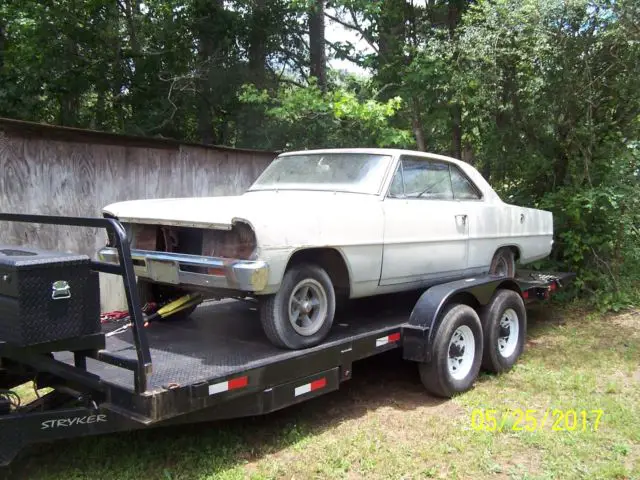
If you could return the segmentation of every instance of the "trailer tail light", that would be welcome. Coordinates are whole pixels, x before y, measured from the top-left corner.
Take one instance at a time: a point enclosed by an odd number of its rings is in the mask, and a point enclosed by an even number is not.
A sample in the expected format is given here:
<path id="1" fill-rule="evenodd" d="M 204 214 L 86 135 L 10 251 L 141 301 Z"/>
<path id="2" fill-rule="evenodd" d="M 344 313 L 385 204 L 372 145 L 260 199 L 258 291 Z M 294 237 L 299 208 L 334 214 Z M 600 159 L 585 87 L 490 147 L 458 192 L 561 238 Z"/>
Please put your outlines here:
<path id="1" fill-rule="evenodd" d="M 400 332 L 398 332 L 376 339 L 376 347 L 378 347 L 392 343 L 398 342 L 400 339 Z"/>
<path id="2" fill-rule="evenodd" d="M 300 386 L 295 388 L 294 393 L 295 397 L 317 390 L 323 388 L 327 385 L 327 381 L 324 377 L 309 383 Z"/>
<path id="3" fill-rule="evenodd" d="M 522 292 L 522 298 L 524 299 L 528 299 L 529 297 L 529 292 L 530 291 L 526 290 Z"/>
<path id="4" fill-rule="evenodd" d="M 209 395 L 212 395 L 242 388 L 246 387 L 248 384 L 248 376 L 244 376 L 242 377 L 238 377 L 227 381 L 209 385 L 208 392 L 209 390 Z"/>
<path id="5" fill-rule="evenodd" d="M 549 285 L 549 290 L 552 291 L 558 290 L 557 289 L 557 284 L 556 282 L 552 282 L 550 286 Z"/>

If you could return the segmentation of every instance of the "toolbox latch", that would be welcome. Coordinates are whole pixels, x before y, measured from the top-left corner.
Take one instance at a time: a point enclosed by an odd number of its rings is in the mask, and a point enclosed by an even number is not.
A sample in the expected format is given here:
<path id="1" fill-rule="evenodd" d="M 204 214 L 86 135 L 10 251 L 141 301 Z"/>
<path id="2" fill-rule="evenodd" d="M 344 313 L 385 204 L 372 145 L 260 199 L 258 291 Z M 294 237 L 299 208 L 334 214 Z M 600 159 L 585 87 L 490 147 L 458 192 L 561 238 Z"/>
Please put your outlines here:
<path id="1" fill-rule="evenodd" d="M 71 297 L 71 291 L 70 286 L 68 282 L 63 280 L 55 281 L 52 285 L 52 299 L 54 300 L 67 299 Z"/>

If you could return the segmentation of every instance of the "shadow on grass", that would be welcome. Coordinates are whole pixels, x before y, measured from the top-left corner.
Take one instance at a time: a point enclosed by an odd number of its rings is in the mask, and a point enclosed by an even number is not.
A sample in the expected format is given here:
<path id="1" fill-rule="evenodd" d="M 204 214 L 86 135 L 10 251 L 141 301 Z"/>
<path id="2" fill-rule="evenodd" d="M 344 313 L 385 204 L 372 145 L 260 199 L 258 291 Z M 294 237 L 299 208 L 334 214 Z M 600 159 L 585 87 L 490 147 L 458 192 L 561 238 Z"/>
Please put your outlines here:
<path id="1" fill-rule="evenodd" d="M 353 379 L 342 384 L 339 390 L 268 415 L 232 420 L 201 423 L 82 438 L 29 447 L 12 465 L 8 478 L 187 478 L 217 478 L 220 474 L 278 452 L 306 439 L 316 436 L 345 422 L 362 417 L 382 407 L 404 410 L 442 405 L 445 401 L 428 396 L 420 381 L 416 366 L 403 361 L 398 351 L 393 351 L 353 364 Z"/>

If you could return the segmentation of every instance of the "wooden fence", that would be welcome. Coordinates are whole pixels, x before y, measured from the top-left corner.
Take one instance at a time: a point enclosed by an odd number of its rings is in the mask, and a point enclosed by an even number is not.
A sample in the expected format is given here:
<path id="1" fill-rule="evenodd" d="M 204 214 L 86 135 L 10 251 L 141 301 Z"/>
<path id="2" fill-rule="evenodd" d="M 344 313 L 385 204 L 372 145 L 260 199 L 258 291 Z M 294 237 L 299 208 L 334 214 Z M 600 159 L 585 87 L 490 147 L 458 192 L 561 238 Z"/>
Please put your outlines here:
<path id="1" fill-rule="evenodd" d="M 273 152 L 245 150 L 181 143 L 172 140 L 134 137 L 0 119 L 0 212 L 79 216 L 101 216 L 101 207 L 114 202 L 134 199 L 229 195 L 242 193 L 277 155 Z M 96 252 L 105 242 L 105 233 L 96 230 L 53 226 L 14 224 L 2 222 L 0 226 L 0 244 L 27 244 L 43 248 L 84 253 L 94 257 Z M 120 308 L 125 304 L 120 280 L 104 274 L 101 278 L 101 297 L 103 310 Z"/>

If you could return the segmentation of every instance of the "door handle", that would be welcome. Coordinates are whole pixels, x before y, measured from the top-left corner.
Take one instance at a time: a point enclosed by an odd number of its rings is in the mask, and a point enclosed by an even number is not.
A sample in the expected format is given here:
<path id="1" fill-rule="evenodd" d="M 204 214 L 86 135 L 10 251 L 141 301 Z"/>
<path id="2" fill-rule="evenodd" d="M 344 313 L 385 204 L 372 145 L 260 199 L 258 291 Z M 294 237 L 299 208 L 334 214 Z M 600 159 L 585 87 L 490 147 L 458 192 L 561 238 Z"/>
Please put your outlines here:
<path id="1" fill-rule="evenodd" d="M 467 219 L 467 215 L 465 214 L 461 214 L 459 215 L 455 215 L 456 220 L 457 219 L 460 219 L 462 223 L 462 225 L 466 225 Z"/>

